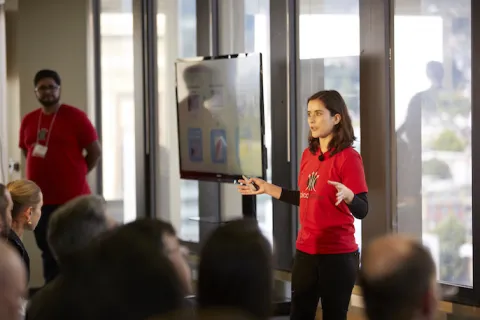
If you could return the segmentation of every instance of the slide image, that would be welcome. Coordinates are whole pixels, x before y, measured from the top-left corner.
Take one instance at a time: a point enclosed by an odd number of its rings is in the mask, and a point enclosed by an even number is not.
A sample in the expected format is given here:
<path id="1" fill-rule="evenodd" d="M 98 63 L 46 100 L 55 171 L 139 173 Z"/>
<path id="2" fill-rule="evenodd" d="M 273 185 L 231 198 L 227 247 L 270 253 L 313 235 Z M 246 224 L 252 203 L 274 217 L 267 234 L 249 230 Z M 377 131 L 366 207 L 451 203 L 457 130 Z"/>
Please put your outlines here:
<path id="1" fill-rule="evenodd" d="M 190 161 L 195 162 L 202 162 L 203 160 L 203 151 L 202 134 L 202 130 L 199 128 L 189 128 L 188 131 L 188 147 L 189 157 Z"/>
<path id="2" fill-rule="evenodd" d="M 217 163 L 226 163 L 227 153 L 227 143 L 226 134 L 225 130 L 221 129 L 215 129 L 211 131 L 211 137 L 210 145 L 212 162 Z"/>

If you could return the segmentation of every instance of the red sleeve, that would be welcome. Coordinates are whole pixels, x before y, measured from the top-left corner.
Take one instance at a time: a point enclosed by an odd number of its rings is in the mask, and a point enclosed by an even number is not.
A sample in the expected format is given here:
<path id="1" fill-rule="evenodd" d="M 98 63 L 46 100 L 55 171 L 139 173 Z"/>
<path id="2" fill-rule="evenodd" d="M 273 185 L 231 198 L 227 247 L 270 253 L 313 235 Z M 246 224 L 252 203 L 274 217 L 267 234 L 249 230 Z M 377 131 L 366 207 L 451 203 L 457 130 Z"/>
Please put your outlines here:
<path id="1" fill-rule="evenodd" d="M 19 133 L 19 141 L 18 145 L 20 149 L 27 149 L 27 147 L 25 143 L 25 127 L 26 117 L 24 117 L 21 122 Z"/>
<path id="2" fill-rule="evenodd" d="M 363 164 L 362 159 L 359 153 L 352 149 L 351 154 L 347 155 L 341 169 L 341 183 L 343 184 L 351 190 L 356 194 L 368 192 L 368 188 L 366 182 Z"/>
<path id="3" fill-rule="evenodd" d="M 80 146 L 83 150 L 85 148 L 94 142 L 98 140 L 98 136 L 96 130 L 87 116 L 84 112 L 79 112 L 79 114 L 77 117 L 78 125 L 77 138 Z"/>

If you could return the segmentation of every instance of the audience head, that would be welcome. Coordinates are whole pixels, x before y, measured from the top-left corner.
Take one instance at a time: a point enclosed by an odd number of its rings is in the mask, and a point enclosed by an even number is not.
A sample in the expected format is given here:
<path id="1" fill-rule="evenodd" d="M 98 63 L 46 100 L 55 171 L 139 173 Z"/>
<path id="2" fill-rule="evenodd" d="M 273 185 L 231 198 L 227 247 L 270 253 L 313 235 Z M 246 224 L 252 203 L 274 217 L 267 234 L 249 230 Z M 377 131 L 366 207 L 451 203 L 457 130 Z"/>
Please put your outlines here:
<path id="1" fill-rule="evenodd" d="M 188 251 L 185 247 L 181 245 L 176 235 L 175 229 L 173 227 L 170 223 L 156 219 L 141 219 L 131 224 L 130 228 L 138 231 L 158 245 L 158 250 L 164 254 L 170 260 L 178 274 L 179 277 L 183 285 L 184 289 L 186 295 L 192 292 L 191 283 L 192 283 L 191 272 L 187 259 Z"/>
<path id="2" fill-rule="evenodd" d="M 27 279 L 25 267 L 23 262 L 16 251 L 4 242 L 0 242 L 0 319 L 5 320 L 12 320 L 20 319 L 20 315 L 23 305 L 23 297 L 25 297 L 25 289 L 27 286 Z"/>
<path id="3" fill-rule="evenodd" d="M 60 264 L 63 264 L 76 253 L 85 248 L 96 238 L 107 230 L 111 229 L 116 225 L 112 218 L 106 212 L 106 202 L 101 196 L 93 195 L 84 195 L 76 198 L 68 202 L 56 210 L 50 218 L 47 239 L 52 252 Z"/>
<path id="4" fill-rule="evenodd" d="M 184 303 L 184 288 L 173 263 L 164 253 L 166 248 L 161 230 L 165 224 L 155 220 L 145 220 L 136 221 L 119 227 L 107 233 L 92 244 L 90 248 L 82 253 L 82 259 L 84 266 L 79 272 L 78 279 L 82 282 L 81 289 L 77 294 L 85 294 L 90 302 L 88 308 L 88 319 L 110 319 L 142 320 L 152 316 L 166 314 L 181 309 Z M 80 306 L 75 307 L 85 309 Z"/>
<path id="5" fill-rule="evenodd" d="M 362 252 L 362 266 L 359 277 L 359 282 L 362 288 L 367 316 L 371 320 L 389 319 L 394 320 L 429 319 L 434 319 L 437 305 L 437 289 L 435 264 L 428 250 L 420 243 L 412 239 L 398 235 L 388 235 L 375 240 Z"/>
<path id="6" fill-rule="evenodd" d="M 0 236 L 5 238 L 8 234 L 12 223 L 12 217 L 11 212 L 13 207 L 13 203 L 9 192 L 5 185 L 0 183 Z"/>
<path id="7" fill-rule="evenodd" d="M 246 312 L 260 319 L 267 319 L 270 315 L 271 309 L 273 284 L 272 253 L 271 245 L 261 232 L 255 220 L 248 220 L 244 219 L 229 222 L 215 229 L 205 243 L 200 253 L 199 273 L 197 295 L 199 304 L 202 309 L 221 308 L 234 308 Z"/>
<path id="8" fill-rule="evenodd" d="M 59 75 L 56 71 L 44 69 L 37 72 L 34 78 L 35 93 L 38 101 L 45 107 L 50 107 L 55 105 L 59 102 L 60 96 L 60 92 L 61 80 Z"/>
<path id="9" fill-rule="evenodd" d="M 39 186 L 32 181 L 23 179 L 17 180 L 8 183 L 7 188 L 10 193 L 13 202 L 12 217 L 12 224 L 18 228 L 32 230 L 32 231 L 36 228 L 41 216 L 41 209 L 43 205 L 43 196 Z"/>

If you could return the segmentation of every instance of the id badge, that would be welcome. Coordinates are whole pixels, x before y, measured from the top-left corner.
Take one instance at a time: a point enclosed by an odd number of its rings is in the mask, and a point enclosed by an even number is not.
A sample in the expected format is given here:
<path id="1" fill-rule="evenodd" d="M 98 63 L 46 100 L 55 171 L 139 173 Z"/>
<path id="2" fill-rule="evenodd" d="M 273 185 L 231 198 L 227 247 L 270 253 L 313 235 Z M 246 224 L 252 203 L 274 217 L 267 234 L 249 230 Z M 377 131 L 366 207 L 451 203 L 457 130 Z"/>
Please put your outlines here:
<path id="1" fill-rule="evenodd" d="M 49 148 L 43 145 L 37 144 L 36 144 L 33 150 L 33 156 L 42 158 L 46 158 L 45 157 L 48 149 Z"/>

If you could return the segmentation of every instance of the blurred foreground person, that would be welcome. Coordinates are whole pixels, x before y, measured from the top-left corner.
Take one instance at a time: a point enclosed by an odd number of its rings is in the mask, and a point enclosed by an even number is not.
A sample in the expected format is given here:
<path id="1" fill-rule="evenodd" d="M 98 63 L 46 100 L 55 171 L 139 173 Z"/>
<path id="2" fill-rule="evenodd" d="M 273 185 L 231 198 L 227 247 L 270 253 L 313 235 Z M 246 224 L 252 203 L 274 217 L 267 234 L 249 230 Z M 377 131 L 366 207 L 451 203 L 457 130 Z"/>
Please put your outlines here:
<path id="1" fill-rule="evenodd" d="M 0 241 L 0 319 L 5 320 L 17 320 L 22 319 L 23 299 L 26 293 L 27 281 L 26 272 L 24 264 L 17 252 L 8 244 Z"/>
<path id="2" fill-rule="evenodd" d="M 271 314 L 273 283 L 272 248 L 268 240 L 264 237 L 255 220 L 244 219 L 229 222 L 213 231 L 201 251 L 200 257 L 197 294 L 199 307 L 203 310 L 209 310 L 211 315 L 215 314 L 215 309 L 219 312 L 225 309 L 243 312 L 257 319 L 268 319 Z"/>
<path id="3" fill-rule="evenodd" d="M 168 251 L 163 240 L 163 235 L 159 231 L 157 220 L 144 219 L 135 221 L 106 232 L 84 250 L 69 258 L 69 267 L 52 283 L 57 286 L 51 290 L 56 294 L 48 296 L 48 300 L 41 301 L 49 308 L 44 308 L 33 317 L 31 313 L 27 313 L 27 319 L 44 320 L 61 319 L 78 320 L 82 319 L 97 320 L 113 319 L 120 320 L 144 320 L 153 316 L 159 316 L 181 311 L 184 305 L 184 297 L 187 291 L 173 262 L 167 255 Z"/>
<path id="4" fill-rule="evenodd" d="M 431 320 L 435 319 L 438 301 L 438 289 L 436 279 L 436 268 L 430 253 L 423 245 L 415 240 L 399 235 L 386 235 L 375 240 L 362 252 L 362 266 L 359 277 L 359 283 L 362 288 L 366 311 L 369 320 Z"/>

